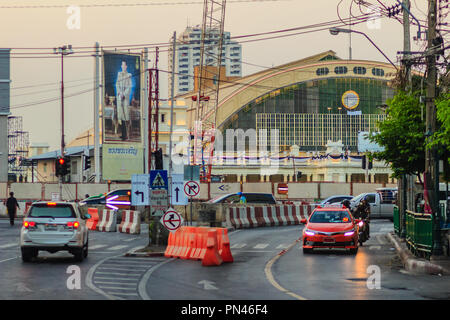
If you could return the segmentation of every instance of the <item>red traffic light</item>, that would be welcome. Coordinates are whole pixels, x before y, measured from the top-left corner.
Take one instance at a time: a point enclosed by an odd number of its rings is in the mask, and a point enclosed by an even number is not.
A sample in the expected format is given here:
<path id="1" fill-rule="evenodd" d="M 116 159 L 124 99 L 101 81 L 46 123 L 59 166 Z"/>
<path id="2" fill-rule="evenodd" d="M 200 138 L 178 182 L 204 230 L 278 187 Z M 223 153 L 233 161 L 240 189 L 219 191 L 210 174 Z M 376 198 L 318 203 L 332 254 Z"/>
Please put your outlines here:
<path id="1" fill-rule="evenodd" d="M 62 166 L 65 162 L 66 161 L 62 158 L 59 158 L 61 159 L 58 159 L 59 162 Z"/>

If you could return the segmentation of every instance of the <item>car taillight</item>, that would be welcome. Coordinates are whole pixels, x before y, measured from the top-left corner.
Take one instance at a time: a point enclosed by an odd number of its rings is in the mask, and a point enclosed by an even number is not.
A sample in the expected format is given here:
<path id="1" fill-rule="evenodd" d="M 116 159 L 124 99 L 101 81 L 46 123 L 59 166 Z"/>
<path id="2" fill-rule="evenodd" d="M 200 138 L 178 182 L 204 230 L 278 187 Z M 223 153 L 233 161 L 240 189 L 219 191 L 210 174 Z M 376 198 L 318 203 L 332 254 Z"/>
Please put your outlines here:
<path id="1" fill-rule="evenodd" d="M 71 227 L 77 229 L 79 226 L 79 222 L 75 221 L 76 222 L 67 222 L 67 227 Z"/>
<path id="2" fill-rule="evenodd" d="M 23 224 L 24 227 L 28 229 L 29 227 L 33 227 L 32 228 L 36 226 L 36 223 L 33 221 L 24 221 Z"/>

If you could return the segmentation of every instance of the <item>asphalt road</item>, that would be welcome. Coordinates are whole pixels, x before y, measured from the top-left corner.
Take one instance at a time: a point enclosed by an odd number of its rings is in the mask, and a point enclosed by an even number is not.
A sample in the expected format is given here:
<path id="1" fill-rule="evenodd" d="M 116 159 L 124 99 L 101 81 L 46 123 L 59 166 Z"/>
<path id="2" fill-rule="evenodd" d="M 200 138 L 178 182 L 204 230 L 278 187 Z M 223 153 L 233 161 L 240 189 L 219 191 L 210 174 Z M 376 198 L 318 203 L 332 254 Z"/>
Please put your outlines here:
<path id="1" fill-rule="evenodd" d="M 89 256 L 81 263 L 76 263 L 68 252 L 61 252 L 54 254 L 42 252 L 36 260 L 30 263 L 23 263 L 20 256 L 19 239 L 20 225 L 10 227 L 8 221 L 0 219 L 0 300 L 10 299 L 117 300 L 265 300 L 334 299 L 450 299 L 450 277 L 410 275 L 404 271 L 394 249 L 384 235 L 394 228 L 389 220 L 374 220 L 371 225 L 372 238 L 358 251 L 357 256 L 337 251 L 325 251 L 304 255 L 298 242 L 303 226 L 286 226 L 237 230 L 229 233 L 234 262 L 214 267 L 205 267 L 198 261 L 154 257 L 150 258 L 124 257 L 124 253 L 146 245 L 148 241 L 146 227 L 142 226 L 143 233 L 139 235 L 90 231 Z M 80 269 L 80 288 L 71 288 L 72 270 L 74 266 Z M 374 269 L 379 271 L 380 288 L 371 288 Z"/>

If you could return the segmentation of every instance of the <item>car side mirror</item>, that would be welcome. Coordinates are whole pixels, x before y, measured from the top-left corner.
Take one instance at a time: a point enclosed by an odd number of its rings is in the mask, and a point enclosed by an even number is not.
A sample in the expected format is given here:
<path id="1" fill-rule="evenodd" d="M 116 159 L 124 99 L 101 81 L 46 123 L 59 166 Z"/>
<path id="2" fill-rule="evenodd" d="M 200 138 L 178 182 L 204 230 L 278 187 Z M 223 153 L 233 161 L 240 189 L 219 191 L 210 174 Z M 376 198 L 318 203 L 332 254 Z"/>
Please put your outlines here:
<path id="1" fill-rule="evenodd" d="M 300 220 L 301 224 L 306 224 L 307 219 L 306 221 L 306 219 L 302 219 Z"/>

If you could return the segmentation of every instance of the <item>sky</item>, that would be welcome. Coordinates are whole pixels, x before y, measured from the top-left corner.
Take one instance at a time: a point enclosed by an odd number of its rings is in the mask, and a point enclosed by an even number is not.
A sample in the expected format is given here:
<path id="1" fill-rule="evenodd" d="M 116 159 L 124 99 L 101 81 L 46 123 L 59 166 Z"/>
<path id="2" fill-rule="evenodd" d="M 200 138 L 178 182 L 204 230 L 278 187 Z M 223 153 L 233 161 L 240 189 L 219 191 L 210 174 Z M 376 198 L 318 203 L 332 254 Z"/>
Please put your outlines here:
<path id="1" fill-rule="evenodd" d="M 60 101 L 61 57 L 53 54 L 53 48 L 70 44 L 74 47 L 90 47 L 75 49 L 75 54 L 64 57 L 64 81 L 66 94 L 87 92 L 65 99 L 65 144 L 93 126 L 94 111 L 92 90 L 94 75 L 94 58 L 89 55 L 96 41 L 110 50 L 116 46 L 162 43 L 168 43 L 174 32 L 181 34 L 187 26 L 202 25 L 203 0 L 108 0 L 38 1 L 0 0 L 0 48 L 13 48 L 11 62 L 11 115 L 23 117 L 23 130 L 29 132 L 31 143 L 48 143 L 51 151 L 59 148 L 61 131 L 60 120 Z M 351 11 L 354 16 L 361 15 L 360 8 L 349 0 L 258 0 L 227 0 L 224 29 L 233 37 L 293 28 L 335 20 L 348 18 Z M 326 30 L 311 33 L 242 43 L 243 77 L 267 68 L 287 63 L 332 49 L 341 58 L 348 59 L 349 34 L 332 35 Z M 397 52 L 403 50 L 403 25 L 394 19 L 384 18 L 378 20 L 360 24 L 352 28 L 366 34 L 392 61 L 397 62 Z M 353 59 L 388 62 L 363 35 L 352 34 Z M 413 14 L 420 20 L 426 20 L 427 0 L 411 0 Z M 160 72 L 160 99 L 168 98 L 167 73 Z M 162 46 L 159 56 L 159 69 L 169 71 L 167 53 Z M 388 6 L 396 5 L 396 0 L 366 0 L 371 3 L 380 6 L 380 2 Z M 425 42 L 411 39 L 412 51 L 424 49 Z M 69 6 L 76 6 L 80 9 L 79 20 L 73 20 L 75 13 L 66 11 Z M 411 37 L 417 34 L 417 26 L 411 26 Z M 150 67 L 154 62 L 154 53 L 150 53 Z M 47 99 L 55 99 L 51 102 L 39 103 Z M 45 59 L 35 53 L 44 53 Z M 49 48 L 42 51 L 36 48 Z M 366 14 L 368 9 L 362 8 Z"/>

